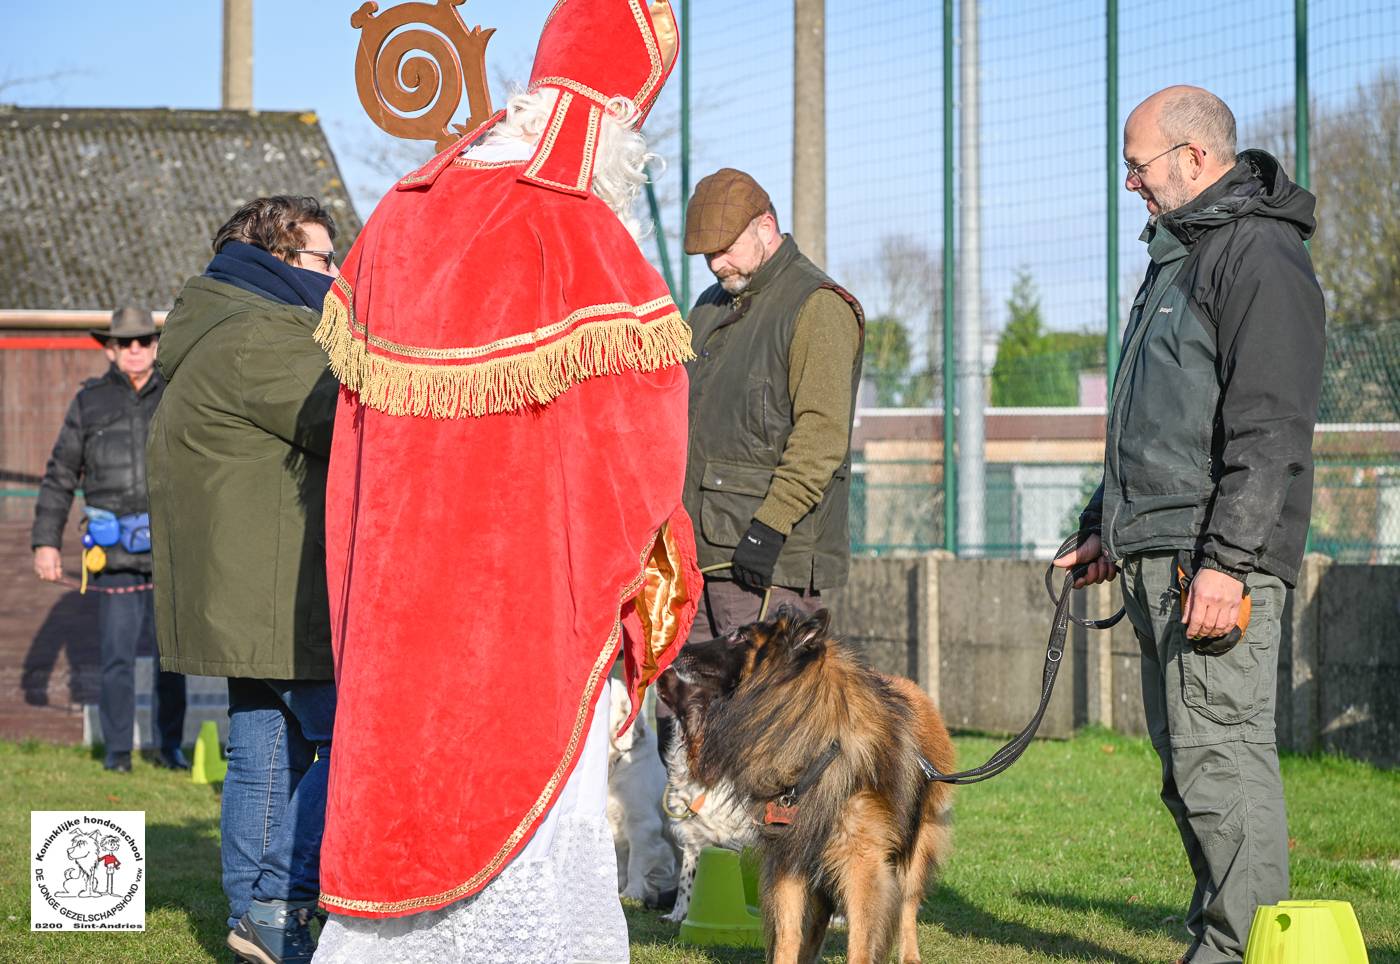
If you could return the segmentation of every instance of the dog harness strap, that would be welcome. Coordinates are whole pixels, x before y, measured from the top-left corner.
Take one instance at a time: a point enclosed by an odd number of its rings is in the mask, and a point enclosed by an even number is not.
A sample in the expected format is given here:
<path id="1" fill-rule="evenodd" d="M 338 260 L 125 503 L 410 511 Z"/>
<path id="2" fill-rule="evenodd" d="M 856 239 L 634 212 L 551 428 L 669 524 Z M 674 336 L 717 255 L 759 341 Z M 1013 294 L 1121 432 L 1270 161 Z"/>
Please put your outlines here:
<path id="1" fill-rule="evenodd" d="M 799 797 L 814 786 L 820 779 L 825 770 L 833 761 L 839 753 L 840 749 L 839 741 L 833 740 L 827 750 L 816 760 L 809 767 L 805 774 L 787 795 L 794 799 Z"/>
<path id="2" fill-rule="evenodd" d="M 840 751 L 839 741 L 833 740 L 827 750 L 810 765 L 797 783 L 774 800 L 767 801 L 763 808 L 761 822 L 766 825 L 789 825 L 797 814 L 799 798 L 816 784 Z"/>

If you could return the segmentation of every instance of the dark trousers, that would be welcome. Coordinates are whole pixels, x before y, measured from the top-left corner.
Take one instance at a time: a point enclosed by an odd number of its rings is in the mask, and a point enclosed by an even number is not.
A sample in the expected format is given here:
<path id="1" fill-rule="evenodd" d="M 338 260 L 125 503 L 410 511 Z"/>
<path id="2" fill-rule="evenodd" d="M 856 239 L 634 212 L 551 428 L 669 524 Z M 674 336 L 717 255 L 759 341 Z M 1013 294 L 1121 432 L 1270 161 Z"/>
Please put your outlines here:
<path id="1" fill-rule="evenodd" d="M 108 764 L 118 755 L 131 753 L 135 700 L 135 658 L 146 642 L 159 659 L 155 647 L 153 594 L 149 591 L 117 594 L 100 593 L 98 601 L 98 625 L 102 679 L 99 703 L 99 714 Z M 169 752 L 181 746 L 186 706 L 186 683 L 183 674 L 158 671 L 154 690 L 153 722 L 158 746 L 162 751 Z M 94 586 L 105 589 L 128 587 L 149 582 L 149 575 L 129 572 L 98 573 Z"/>
<path id="2" fill-rule="evenodd" d="M 741 626 L 759 620 L 765 596 L 765 591 L 751 589 L 731 580 L 711 578 L 706 579 L 703 593 L 688 641 L 704 641 L 725 635 Z M 764 620 L 772 618 L 780 607 L 786 606 L 807 615 L 813 614 L 823 607 L 820 591 L 811 589 L 799 590 L 774 585 L 769 594 L 767 609 L 763 616 Z"/>

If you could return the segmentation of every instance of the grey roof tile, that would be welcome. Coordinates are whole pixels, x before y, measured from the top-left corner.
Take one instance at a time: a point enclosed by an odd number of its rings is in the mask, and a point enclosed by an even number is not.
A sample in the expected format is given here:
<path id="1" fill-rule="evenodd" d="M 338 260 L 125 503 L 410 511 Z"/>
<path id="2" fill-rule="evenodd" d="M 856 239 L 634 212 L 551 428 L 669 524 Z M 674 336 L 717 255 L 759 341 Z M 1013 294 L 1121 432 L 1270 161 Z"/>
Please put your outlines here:
<path id="1" fill-rule="evenodd" d="M 184 279 L 201 271 L 211 255 L 209 244 L 215 231 L 239 205 L 255 197 L 276 194 L 304 194 L 318 197 L 338 223 L 336 248 L 346 251 L 362 226 L 315 113 L 150 109 L 20 108 L 0 105 L 0 309 L 108 309 L 124 303 L 156 309 L 169 308 Z"/>

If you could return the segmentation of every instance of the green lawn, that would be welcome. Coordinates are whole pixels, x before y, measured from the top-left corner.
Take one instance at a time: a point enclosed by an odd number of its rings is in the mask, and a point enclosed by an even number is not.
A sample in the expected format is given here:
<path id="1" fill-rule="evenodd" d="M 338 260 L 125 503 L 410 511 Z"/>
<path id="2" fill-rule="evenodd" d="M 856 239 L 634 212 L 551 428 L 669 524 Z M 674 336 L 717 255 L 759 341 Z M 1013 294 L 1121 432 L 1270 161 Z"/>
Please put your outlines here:
<path id="1" fill-rule="evenodd" d="M 958 790 L 955 853 L 944 880 L 932 891 L 922 916 L 921 939 L 924 961 L 991 962 L 1057 961 L 1168 962 L 1185 948 L 1181 918 L 1190 889 L 1187 867 L 1169 817 L 1156 797 L 1157 762 L 1146 742 L 1089 730 L 1070 742 L 1038 743 L 1006 774 L 988 783 Z M 0 961 L 185 962 L 229 960 L 223 947 L 225 907 L 218 876 L 218 797 L 213 789 L 139 762 L 129 778 L 106 774 L 87 750 L 0 742 L 0 842 Z M 1344 899 L 1353 903 L 1367 940 L 1371 961 L 1400 963 L 1400 775 L 1332 757 L 1284 757 L 1284 772 L 1293 838 L 1293 896 Z M 148 859 L 147 930 L 141 934 L 31 934 L 29 928 L 27 847 L 30 809 L 145 809 Z M 638 907 L 629 907 L 634 961 L 644 964 L 760 961 L 757 953 L 701 951 L 676 944 L 676 928 Z M 957 740 L 964 764 L 981 762 L 1000 744 L 993 740 L 965 735 Z M 831 960 L 843 960 L 843 932 L 835 931 L 827 946 Z"/>

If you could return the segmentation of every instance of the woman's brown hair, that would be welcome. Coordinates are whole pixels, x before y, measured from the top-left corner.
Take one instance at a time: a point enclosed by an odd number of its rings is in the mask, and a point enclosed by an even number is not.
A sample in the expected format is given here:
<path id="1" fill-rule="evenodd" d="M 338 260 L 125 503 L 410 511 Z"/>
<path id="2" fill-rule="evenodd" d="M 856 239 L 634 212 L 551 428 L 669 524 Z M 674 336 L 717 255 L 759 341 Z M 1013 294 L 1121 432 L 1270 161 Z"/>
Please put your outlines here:
<path id="1" fill-rule="evenodd" d="M 212 243 L 216 255 L 229 241 L 240 241 L 260 248 L 285 261 L 295 262 L 297 249 L 304 248 L 307 242 L 302 225 L 306 223 L 322 224 L 333 241 L 336 235 L 334 220 L 315 197 L 279 195 L 255 199 L 243 205 L 217 232 Z"/>

